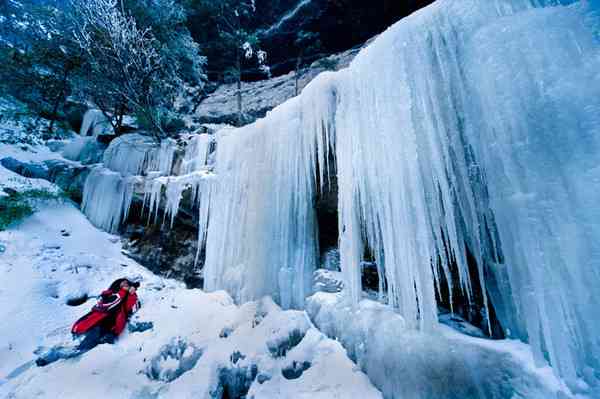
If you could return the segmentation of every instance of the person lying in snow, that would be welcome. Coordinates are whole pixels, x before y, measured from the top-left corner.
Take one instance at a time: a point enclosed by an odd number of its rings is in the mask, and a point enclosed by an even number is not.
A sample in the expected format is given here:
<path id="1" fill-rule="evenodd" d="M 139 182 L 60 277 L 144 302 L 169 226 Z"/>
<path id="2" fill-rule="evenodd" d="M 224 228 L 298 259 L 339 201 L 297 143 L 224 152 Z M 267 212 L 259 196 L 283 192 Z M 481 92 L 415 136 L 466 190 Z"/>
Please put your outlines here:
<path id="1" fill-rule="evenodd" d="M 119 336 L 126 326 L 129 316 L 135 312 L 140 307 L 136 291 L 140 284 L 124 278 L 113 281 L 109 288 L 101 293 L 100 298 L 92 310 L 75 322 L 71 330 L 74 338 L 83 337 L 75 347 L 58 346 L 51 349 L 36 360 L 36 364 L 41 367 L 61 359 L 71 358 L 82 354 L 103 343 L 114 343 L 115 339 Z"/>

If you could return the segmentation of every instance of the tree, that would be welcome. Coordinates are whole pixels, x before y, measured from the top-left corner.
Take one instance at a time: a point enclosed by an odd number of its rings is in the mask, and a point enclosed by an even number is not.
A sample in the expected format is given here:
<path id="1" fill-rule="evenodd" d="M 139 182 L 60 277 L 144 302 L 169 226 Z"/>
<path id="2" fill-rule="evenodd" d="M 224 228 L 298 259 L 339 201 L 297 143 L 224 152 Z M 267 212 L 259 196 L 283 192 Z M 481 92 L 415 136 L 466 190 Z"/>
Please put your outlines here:
<path id="1" fill-rule="evenodd" d="M 205 17 L 207 27 L 214 25 L 216 31 L 215 35 L 208 40 L 207 46 L 218 48 L 221 59 L 232 60 L 225 65 L 219 65 L 225 68 L 224 72 L 225 81 L 234 81 L 237 86 L 236 94 L 238 117 L 236 122 L 240 125 L 244 123 L 244 118 L 242 100 L 242 83 L 244 64 L 251 62 L 257 63 L 261 71 L 270 76 L 270 71 L 266 63 L 267 59 L 267 53 L 260 49 L 257 33 L 251 26 L 256 13 L 256 8 L 254 0 L 186 0 L 186 6 L 195 10 Z"/>
<path id="2" fill-rule="evenodd" d="M 170 119 L 170 107 L 181 88 L 181 79 L 178 74 L 179 70 L 168 57 L 169 53 L 164 50 L 166 44 L 158 40 L 151 26 L 141 27 L 136 19 L 125 6 L 125 1 L 109 0 L 73 0 L 73 13 L 74 38 L 85 54 L 84 74 L 80 85 L 110 121 L 117 135 L 122 131 L 124 114 L 129 111 L 134 113 L 139 121 L 146 125 L 157 138 L 168 135 L 164 128 Z M 170 5 L 157 2 L 156 6 L 161 7 Z"/>
<path id="3" fill-rule="evenodd" d="M 123 0 L 122 5 L 125 13 L 134 17 L 139 27 L 145 29 L 150 29 L 157 41 L 161 43 L 159 50 L 167 67 L 171 68 L 173 75 L 179 77 L 185 84 L 202 87 L 207 79 L 204 70 L 207 58 L 200 55 L 199 46 L 192 38 L 186 25 L 187 17 L 185 9 L 180 5 L 180 1 L 170 0 Z"/>
<path id="4" fill-rule="evenodd" d="M 220 38 L 224 41 L 225 45 L 233 48 L 234 58 L 234 65 L 228 69 L 226 73 L 234 79 L 237 86 L 236 95 L 237 99 L 238 121 L 238 125 L 242 125 L 244 121 L 242 99 L 242 75 L 243 61 L 252 59 L 255 55 L 261 69 L 268 73 L 268 68 L 265 63 L 267 55 L 265 51 L 258 49 L 259 43 L 256 33 L 249 31 L 246 24 L 256 11 L 254 0 L 247 0 L 235 1 L 225 0 L 221 2 L 218 14 L 218 25 Z"/>
<path id="5" fill-rule="evenodd" d="M 0 77 L 3 92 L 25 102 L 33 112 L 50 120 L 48 134 L 52 136 L 55 122 L 59 117 L 59 112 L 71 90 L 70 79 L 73 73 L 80 65 L 79 49 L 62 33 L 68 31 L 68 22 L 64 12 L 58 8 L 30 1 L 24 1 L 17 6 L 15 2 L 5 5 L 4 16 L 0 21 L 0 37 L 4 38 L 0 45 L 1 62 Z"/>
<path id="6" fill-rule="evenodd" d="M 114 131 L 118 134 L 122 131 L 123 117 L 129 108 L 147 118 L 157 130 L 161 133 L 160 115 L 154 115 L 156 80 L 160 71 L 162 59 L 157 49 L 158 43 L 149 29 L 139 29 L 134 18 L 123 15 L 116 0 L 73 0 L 74 38 L 84 53 L 86 62 L 80 86 L 87 96 L 92 100 L 111 122 Z"/>

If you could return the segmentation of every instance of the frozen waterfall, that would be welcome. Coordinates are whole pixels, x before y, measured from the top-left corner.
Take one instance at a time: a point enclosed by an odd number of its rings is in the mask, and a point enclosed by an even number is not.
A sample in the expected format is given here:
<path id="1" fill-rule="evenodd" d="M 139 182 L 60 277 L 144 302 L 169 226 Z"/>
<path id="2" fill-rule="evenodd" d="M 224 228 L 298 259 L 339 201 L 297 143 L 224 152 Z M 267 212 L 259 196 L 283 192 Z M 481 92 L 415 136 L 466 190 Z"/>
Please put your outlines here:
<path id="1" fill-rule="evenodd" d="M 135 190 L 135 184 L 147 187 L 148 183 L 142 184 L 142 175 L 149 175 L 153 177 L 160 177 L 171 173 L 175 155 L 176 144 L 174 140 L 167 139 L 158 144 L 151 138 L 138 134 L 127 134 L 114 139 L 104 153 L 103 166 L 99 165 L 91 172 L 85 183 L 82 206 L 82 210 L 95 225 L 111 232 L 116 232 L 122 222 L 127 217 Z"/>
<path id="2" fill-rule="evenodd" d="M 211 290 L 226 288 L 240 302 L 271 294 L 284 308 L 303 307 L 305 298 L 311 291 L 313 271 L 316 265 L 318 249 L 313 201 L 317 180 L 323 181 L 324 169 L 331 144 L 330 135 L 333 122 L 335 99 L 330 81 L 324 77 L 306 89 L 312 94 L 293 99 L 274 110 L 268 117 L 253 124 L 236 130 L 221 131 L 217 136 L 217 151 L 214 170 L 216 177 L 211 185 L 209 210 L 203 214 L 209 219 L 206 241 L 205 288 Z M 200 224 L 208 222 L 201 216 Z"/>
<path id="3" fill-rule="evenodd" d="M 240 302 L 271 295 L 285 308 L 302 307 L 312 288 L 311 278 L 318 261 L 318 228 L 314 203 L 332 173 L 336 174 L 339 190 L 340 262 L 352 303 L 357 305 L 362 296 L 361 263 L 367 253 L 377 264 L 381 289 L 408 329 L 438 332 L 437 303 L 443 289 L 451 295 L 458 289 L 471 301 L 476 287 L 482 292 L 486 310 L 493 307 L 507 336 L 531 343 L 539 366 L 548 362 L 574 391 L 600 385 L 600 207 L 597 202 L 600 189 L 600 8 L 596 1 L 538 0 L 439 0 L 388 29 L 359 54 L 347 70 L 319 75 L 298 95 L 253 124 L 214 135 L 216 154 L 210 155 L 214 137 L 198 135 L 189 144 L 177 175 L 172 177 L 174 144 L 129 146 L 119 137 L 107 150 L 104 169 L 94 170 L 86 183 L 83 209 L 94 223 L 113 232 L 128 211 L 132 176 L 145 175 L 145 203 L 150 217 L 155 217 L 163 192 L 167 200 L 165 216 L 174 219 L 184 190 L 192 190 L 199 203 L 199 239 L 206 252 L 204 272 L 206 290 L 226 289 Z M 475 259 L 476 273 L 469 271 L 468 253 Z"/>
<path id="4" fill-rule="evenodd" d="M 355 303 L 361 298 L 360 265 L 366 250 L 375 258 L 390 301 L 411 327 L 434 331 L 437 324 L 436 292 L 442 283 L 452 284 L 451 269 L 457 269 L 459 287 L 469 298 L 475 284 L 489 294 L 506 334 L 531 342 L 540 365 L 547 360 L 570 385 L 596 384 L 600 368 L 599 313 L 600 215 L 596 194 L 600 191 L 600 49 L 597 29 L 598 9 L 595 2 L 441 0 L 394 25 L 360 54 L 346 71 L 318 76 L 299 96 L 278 107 L 257 123 L 218 135 L 214 182 L 211 191 L 206 242 L 206 289 L 227 289 L 241 302 L 270 293 L 284 306 L 301 306 L 310 289 L 309 276 L 316 263 L 317 235 L 313 202 L 328 173 L 329 150 L 334 151 L 339 190 L 341 268 Z M 476 260 L 478 280 L 472 282 L 467 262 L 467 248 Z"/>

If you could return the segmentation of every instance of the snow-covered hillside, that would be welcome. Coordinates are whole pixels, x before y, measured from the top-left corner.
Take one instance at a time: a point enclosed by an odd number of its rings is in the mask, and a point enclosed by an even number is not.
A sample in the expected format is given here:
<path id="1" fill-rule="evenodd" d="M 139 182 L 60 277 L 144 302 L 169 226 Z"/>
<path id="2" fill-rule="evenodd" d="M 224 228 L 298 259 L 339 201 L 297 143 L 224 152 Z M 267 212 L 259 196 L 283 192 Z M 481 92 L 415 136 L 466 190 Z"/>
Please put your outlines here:
<path id="1" fill-rule="evenodd" d="M 223 291 L 208 294 L 198 290 L 188 290 L 182 283 L 156 276 L 122 254 L 119 237 L 97 230 L 71 202 L 56 201 L 38 205 L 39 210 L 23 222 L 0 233 L 0 338 L 0 397 L 20 399 L 39 398 L 205 398 L 238 397 L 243 394 L 256 398 L 346 398 L 356 394 L 363 398 L 381 398 L 381 394 L 349 359 L 341 345 L 317 331 L 303 311 L 283 311 L 268 298 L 239 306 Z M 37 356 L 50 348 L 70 344 L 70 325 L 95 303 L 95 297 L 115 279 L 124 276 L 141 280 L 140 296 L 143 306 L 130 323 L 130 329 L 113 345 L 104 344 L 77 358 L 59 361 L 43 368 L 37 367 L 34 362 Z M 1 167 L 2 186 L 17 189 L 36 187 L 53 188 L 46 182 L 20 177 Z M 2 146 L 2 155 L 19 155 L 20 148 Z M 152 323 L 152 328 L 142 332 L 131 332 L 148 323 Z"/>

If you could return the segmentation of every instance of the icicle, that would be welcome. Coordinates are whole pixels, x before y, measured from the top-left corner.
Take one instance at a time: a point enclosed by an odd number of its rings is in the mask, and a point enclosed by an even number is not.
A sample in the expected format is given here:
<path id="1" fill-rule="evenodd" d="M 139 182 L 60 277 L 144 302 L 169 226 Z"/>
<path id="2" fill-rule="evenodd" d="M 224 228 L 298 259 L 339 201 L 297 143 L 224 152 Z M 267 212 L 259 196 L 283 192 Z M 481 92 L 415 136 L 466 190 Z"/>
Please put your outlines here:
<path id="1" fill-rule="evenodd" d="M 315 214 L 312 205 L 315 193 L 317 158 L 328 159 L 329 137 L 333 114 L 329 113 L 335 101 L 332 83 L 326 74 L 304 90 L 314 94 L 305 101 L 297 98 L 273 110 L 266 119 L 234 131 L 222 131 L 217 134 L 217 150 L 215 166 L 216 181 L 210 196 L 210 221 L 206 240 L 205 287 L 210 290 L 227 288 L 239 302 L 259 298 L 264 295 L 272 295 L 285 307 L 302 307 L 306 296 L 312 289 L 312 273 L 317 263 L 317 252 Z"/>
<path id="2" fill-rule="evenodd" d="M 209 156 L 210 146 L 213 140 L 211 136 L 207 134 L 201 134 L 197 135 L 194 135 L 188 142 L 185 152 L 181 170 L 182 170 L 182 174 L 192 173 L 207 165 Z"/>
<path id="3" fill-rule="evenodd" d="M 159 171 L 162 175 L 166 175 L 170 174 L 173 163 L 176 147 L 176 142 L 172 139 L 168 138 L 161 141 L 159 151 L 153 154 L 154 159 L 149 162 L 148 171 Z"/>
<path id="4" fill-rule="evenodd" d="M 82 205 L 82 210 L 94 225 L 107 231 L 112 232 L 116 232 L 122 221 L 127 218 L 133 195 L 134 186 L 137 181 L 136 177 L 127 177 L 123 178 L 120 174 L 101 167 L 97 167 L 91 171 L 85 182 Z"/>

